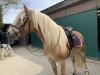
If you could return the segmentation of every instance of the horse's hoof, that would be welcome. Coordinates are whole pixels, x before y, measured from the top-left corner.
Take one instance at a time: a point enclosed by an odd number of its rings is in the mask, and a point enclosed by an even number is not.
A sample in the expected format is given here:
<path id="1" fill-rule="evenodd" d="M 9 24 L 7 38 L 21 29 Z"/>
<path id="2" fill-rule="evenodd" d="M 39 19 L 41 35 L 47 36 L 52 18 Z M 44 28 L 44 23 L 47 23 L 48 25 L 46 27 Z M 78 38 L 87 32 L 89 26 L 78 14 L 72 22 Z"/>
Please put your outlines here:
<path id="1" fill-rule="evenodd" d="M 75 75 L 75 70 L 71 70 L 71 75 Z"/>
<path id="2" fill-rule="evenodd" d="M 75 73 L 71 73 L 71 75 L 75 75 Z"/>
<path id="3" fill-rule="evenodd" d="M 10 54 L 11 57 L 15 57 L 15 54 Z"/>
<path id="4" fill-rule="evenodd" d="M 85 72 L 86 75 L 89 75 L 89 71 L 87 69 Z"/>

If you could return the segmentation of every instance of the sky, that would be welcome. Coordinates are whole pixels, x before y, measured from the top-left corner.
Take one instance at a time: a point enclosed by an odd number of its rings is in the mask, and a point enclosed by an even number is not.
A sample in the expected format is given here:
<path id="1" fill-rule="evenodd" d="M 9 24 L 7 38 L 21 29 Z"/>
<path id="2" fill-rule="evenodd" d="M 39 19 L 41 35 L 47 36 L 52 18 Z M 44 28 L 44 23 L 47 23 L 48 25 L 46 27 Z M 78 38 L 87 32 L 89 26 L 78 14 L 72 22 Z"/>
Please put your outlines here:
<path id="1" fill-rule="evenodd" d="M 23 4 L 24 2 L 26 6 L 27 5 L 28 8 L 32 10 L 33 9 L 40 11 L 49 7 L 62 1 L 64 0 L 25 0 L 27 1 L 23 0 Z M 12 23 L 17 15 L 21 10 L 22 9 L 17 9 L 11 8 L 8 10 L 7 11 L 4 16 L 3 19 L 3 23 Z M 23 8 L 23 7 L 22 6 L 22 8 Z"/>

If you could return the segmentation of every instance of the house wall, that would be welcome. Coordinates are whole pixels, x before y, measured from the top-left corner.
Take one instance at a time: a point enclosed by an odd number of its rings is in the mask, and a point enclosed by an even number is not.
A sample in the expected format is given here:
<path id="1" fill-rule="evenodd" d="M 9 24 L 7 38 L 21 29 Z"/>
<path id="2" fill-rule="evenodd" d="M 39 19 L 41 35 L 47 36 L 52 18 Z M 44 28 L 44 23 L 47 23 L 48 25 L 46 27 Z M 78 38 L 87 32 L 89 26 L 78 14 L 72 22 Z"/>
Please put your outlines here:
<path id="1" fill-rule="evenodd" d="M 99 51 L 98 46 L 98 34 L 97 29 L 98 31 L 97 26 L 97 11 L 98 10 L 95 9 L 91 10 L 84 12 L 68 16 L 67 16 L 60 18 L 54 19 L 55 22 L 60 25 L 65 26 L 63 27 L 72 26 L 73 28 L 73 30 L 78 31 L 84 36 L 85 51 L 87 57 L 92 58 L 97 58 L 98 60 L 98 49 Z"/>
<path id="2" fill-rule="evenodd" d="M 51 14 L 48 15 L 53 19 L 54 19 L 65 16 L 65 9 L 63 9 L 58 11 L 57 11 Z"/>
<path id="3" fill-rule="evenodd" d="M 58 10 L 53 12 L 53 13 L 46 14 L 49 16 L 53 19 L 59 18 L 65 16 L 74 14 L 86 11 L 97 8 L 100 8 L 100 0 L 89 0 L 89 1 L 75 5 L 61 9 Z"/>
<path id="4" fill-rule="evenodd" d="M 66 8 L 66 15 L 71 15 L 77 13 L 83 12 L 89 10 L 96 8 L 96 5 L 94 1 L 92 0 L 90 1 L 76 5 L 72 7 L 68 8 Z"/>

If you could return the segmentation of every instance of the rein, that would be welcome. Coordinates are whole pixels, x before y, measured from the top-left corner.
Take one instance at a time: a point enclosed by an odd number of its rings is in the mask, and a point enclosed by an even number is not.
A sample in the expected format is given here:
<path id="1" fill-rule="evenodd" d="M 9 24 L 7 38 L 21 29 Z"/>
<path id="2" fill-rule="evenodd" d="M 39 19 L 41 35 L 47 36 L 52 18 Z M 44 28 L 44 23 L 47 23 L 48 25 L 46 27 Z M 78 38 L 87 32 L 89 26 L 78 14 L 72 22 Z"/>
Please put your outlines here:
<path id="1" fill-rule="evenodd" d="M 13 31 L 15 35 L 15 36 L 19 37 L 18 34 L 22 34 L 21 35 L 23 38 L 23 34 L 21 32 L 24 28 L 27 22 L 29 21 L 28 25 L 29 25 L 28 29 L 30 34 L 30 22 L 31 12 L 27 13 L 29 14 L 25 14 L 28 16 L 27 18 L 19 28 L 13 25 L 9 25 L 11 26 Z M 49 53 L 53 53 L 51 52 L 55 51 L 56 48 L 59 42 L 60 38 L 60 28 L 59 31 L 57 42 L 55 47 L 53 48 L 55 49 L 51 49 L 53 50 Z M 32 54 L 36 56 L 39 56 L 40 58 L 40 55 L 38 55 L 33 54 L 33 52 L 36 52 L 40 49 L 34 50 L 36 51 L 32 51 L 27 47 L 29 46 L 24 47 Z M 15 32 L 13 28 L 15 28 L 19 30 L 18 32 Z M 68 55 L 67 58 L 70 54 L 70 51 Z M 41 56 L 45 56 L 43 55 L 41 55 Z"/>

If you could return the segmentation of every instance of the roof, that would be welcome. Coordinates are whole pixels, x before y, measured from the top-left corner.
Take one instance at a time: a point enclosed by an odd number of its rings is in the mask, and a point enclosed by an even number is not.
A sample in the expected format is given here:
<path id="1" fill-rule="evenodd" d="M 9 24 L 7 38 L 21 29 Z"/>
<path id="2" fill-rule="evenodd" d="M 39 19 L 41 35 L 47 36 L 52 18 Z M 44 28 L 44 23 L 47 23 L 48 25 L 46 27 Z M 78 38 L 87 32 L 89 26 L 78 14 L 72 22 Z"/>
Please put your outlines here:
<path id="1" fill-rule="evenodd" d="M 46 14 L 56 11 L 63 8 L 75 5 L 81 3 L 88 1 L 90 0 L 65 0 L 52 6 L 48 8 L 41 11 L 42 12 Z"/>

